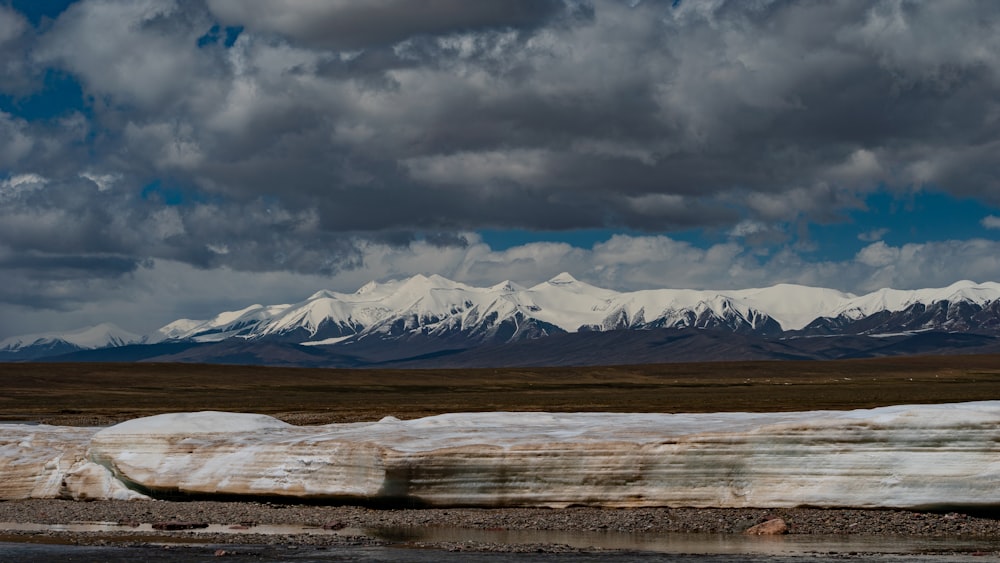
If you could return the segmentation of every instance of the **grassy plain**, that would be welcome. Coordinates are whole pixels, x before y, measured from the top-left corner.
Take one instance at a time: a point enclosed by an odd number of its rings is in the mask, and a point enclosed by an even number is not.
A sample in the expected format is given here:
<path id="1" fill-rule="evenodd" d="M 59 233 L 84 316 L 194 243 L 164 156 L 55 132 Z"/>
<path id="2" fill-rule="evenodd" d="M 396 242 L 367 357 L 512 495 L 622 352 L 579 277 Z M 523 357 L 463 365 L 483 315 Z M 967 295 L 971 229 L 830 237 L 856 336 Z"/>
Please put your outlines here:
<path id="1" fill-rule="evenodd" d="M 340 370 L 180 364 L 0 363 L 0 420 L 38 421 L 52 424 L 99 425 L 166 412 L 209 410 L 265 413 L 296 424 L 376 420 L 389 414 L 404 419 L 449 412 L 490 411 L 670 412 L 775 411 L 865 408 L 892 404 L 953 402 L 1000 399 L 1000 356 L 940 356 L 816 362 L 717 362 L 577 368 L 540 368 L 448 370 Z"/>

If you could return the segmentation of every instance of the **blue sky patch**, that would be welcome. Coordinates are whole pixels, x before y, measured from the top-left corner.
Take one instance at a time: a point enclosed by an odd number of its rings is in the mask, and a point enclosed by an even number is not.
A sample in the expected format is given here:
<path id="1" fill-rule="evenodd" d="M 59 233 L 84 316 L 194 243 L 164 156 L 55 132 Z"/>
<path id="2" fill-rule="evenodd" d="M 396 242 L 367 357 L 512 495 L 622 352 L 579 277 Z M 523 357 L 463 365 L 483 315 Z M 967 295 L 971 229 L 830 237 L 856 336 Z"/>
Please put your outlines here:
<path id="1" fill-rule="evenodd" d="M 85 101 L 81 85 L 77 79 L 70 74 L 53 69 L 47 69 L 44 74 L 42 88 L 25 96 L 17 97 L 9 95 L 0 95 L 0 110 L 22 118 L 29 121 L 40 120 L 47 120 L 64 116 L 73 112 L 80 112 L 89 116 L 89 108 Z"/>
<path id="2" fill-rule="evenodd" d="M 10 5 L 16 10 L 24 15 L 32 25 L 37 27 L 44 19 L 54 20 L 71 5 L 77 0 L 10 0 Z"/>

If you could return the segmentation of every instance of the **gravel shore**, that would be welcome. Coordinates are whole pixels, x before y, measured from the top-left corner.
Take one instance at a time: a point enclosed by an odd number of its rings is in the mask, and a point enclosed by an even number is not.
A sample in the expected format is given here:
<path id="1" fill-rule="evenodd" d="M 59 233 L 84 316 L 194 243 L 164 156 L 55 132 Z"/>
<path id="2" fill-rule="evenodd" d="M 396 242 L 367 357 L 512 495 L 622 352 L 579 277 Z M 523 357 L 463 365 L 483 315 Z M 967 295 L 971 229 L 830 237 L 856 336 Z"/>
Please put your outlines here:
<path id="1" fill-rule="evenodd" d="M 933 513 L 889 510 L 810 509 L 685 509 L 675 508 L 609 509 L 587 508 L 549 509 L 381 509 L 353 506 L 332 506 L 245 502 L 94 501 L 28 500 L 0 502 L 0 523 L 66 524 L 77 522 L 106 522 L 118 524 L 113 531 L 87 532 L 2 530 L 0 541 L 64 541 L 68 543 L 99 545 L 143 542 L 184 541 L 270 545 L 294 543 L 304 545 L 387 545 L 391 540 L 358 533 L 353 535 L 352 530 L 441 527 L 475 530 L 537 530 L 577 532 L 741 534 L 751 526 L 776 517 L 786 520 L 789 534 L 831 534 L 901 536 L 947 536 L 1000 538 L 1000 521 L 989 517 L 955 513 Z M 241 530 L 241 534 L 154 530 L 136 531 L 142 524 L 177 522 L 223 525 Z M 301 533 L 285 535 L 253 533 L 255 526 L 291 525 L 315 529 L 343 529 L 342 535 Z M 566 546 L 483 545 L 483 550 L 508 551 L 520 549 L 560 551 Z M 448 545 L 431 546 L 448 549 Z"/>

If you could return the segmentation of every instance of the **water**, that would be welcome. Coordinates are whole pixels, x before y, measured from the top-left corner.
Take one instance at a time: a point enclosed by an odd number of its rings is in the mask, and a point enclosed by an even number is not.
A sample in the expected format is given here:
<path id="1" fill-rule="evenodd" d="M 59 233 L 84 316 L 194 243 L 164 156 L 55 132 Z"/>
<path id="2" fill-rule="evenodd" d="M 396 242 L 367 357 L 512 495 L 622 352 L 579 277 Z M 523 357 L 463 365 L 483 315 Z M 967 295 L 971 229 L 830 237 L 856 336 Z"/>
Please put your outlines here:
<path id="1" fill-rule="evenodd" d="M 354 535 L 367 535 L 365 530 L 357 529 L 326 530 L 322 528 L 296 525 L 258 525 L 247 527 L 229 525 L 211 524 L 207 527 L 188 530 L 170 530 L 170 534 L 191 534 L 193 540 L 196 533 L 230 534 L 236 535 L 245 534 L 282 535 L 304 534 L 349 536 Z M 156 529 L 149 523 L 132 526 L 111 522 L 81 522 L 65 524 L 49 524 L 0 522 L 0 531 L 53 532 L 125 533 L 146 532 L 146 535 L 166 533 Z"/>
<path id="2" fill-rule="evenodd" d="M 157 563 L 225 561 L 232 563 L 271 562 L 305 563 L 351 562 L 356 563 L 551 563 L 624 563 L 628 562 L 649 563 L 741 563 L 815 563 L 857 561 L 876 563 L 980 563 L 986 558 L 968 554 L 888 554 L 876 553 L 836 554 L 814 553 L 797 555 L 719 554 L 632 552 L 547 554 L 543 553 L 475 553 L 393 547 L 341 547 L 325 549 L 312 547 L 220 545 L 148 545 L 141 547 L 107 547 L 9 543 L 0 543 L 0 562 L 37 563 L 56 561 L 131 563 L 138 561 Z M 226 551 L 224 557 L 218 556 L 219 550 Z"/>
<path id="3" fill-rule="evenodd" d="M 226 525 L 213 525 L 206 528 L 170 533 L 188 543 L 150 543 L 128 547 L 106 547 L 27 543 L 0 543 L 0 562 L 83 561 L 218 561 L 217 550 L 225 551 L 225 561 L 354 562 L 411 561 L 415 563 L 449 561 L 492 563 L 511 563 L 518 561 L 545 563 L 568 561 L 656 562 L 667 561 L 721 563 L 740 561 L 814 562 L 851 560 L 889 563 L 916 560 L 931 563 L 984 561 L 974 552 L 995 553 L 1000 550 L 1000 538 L 952 538 L 861 536 L 802 536 L 753 537 L 737 535 L 535 531 L 531 530 L 476 530 L 442 527 L 404 527 L 330 530 L 292 525 L 264 525 L 241 529 Z M 345 536 L 365 535 L 394 543 L 395 547 L 322 547 L 283 545 L 220 545 L 199 543 L 198 533 L 227 534 L 257 534 L 291 536 L 298 534 Z M 133 527 L 105 522 L 84 522 L 58 525 L 0 523 L 0 530 L 44 532 L 98 532 L 113 535 L 120 541 L 128 541 L 122 532 L 139 532 L 147 542 L 158 533 L 148 524 Z M 448 544 L 563 545 L 581 549 L 591 548 L 622 551 L 599 553 L 495 553 L 453 552 L 413 547 L 419 542 Z"/>
<path id="4" fill-rule="evenodd" d="M 411 528 L 385 528 L 374 530 L 373 536 L 398 542 L 417 542 L 457 543 L 466 542 L 504 544 L 559 544 L 581 549 L 592 548 L 677 554 L 724 555 L 728 554 L 776 556 L 780 555 L 795 556 L 836 553 L 926 554 L 958 551 L 969 552 L 1000 551 L 1000 538 L 993 539 L 898 536 L 820 535 L 749 536 L 726 534 L 663 534 L 641 533 L 543 531 L 529 530 L 475 530 L 439 527 L 415 527 Z"/>

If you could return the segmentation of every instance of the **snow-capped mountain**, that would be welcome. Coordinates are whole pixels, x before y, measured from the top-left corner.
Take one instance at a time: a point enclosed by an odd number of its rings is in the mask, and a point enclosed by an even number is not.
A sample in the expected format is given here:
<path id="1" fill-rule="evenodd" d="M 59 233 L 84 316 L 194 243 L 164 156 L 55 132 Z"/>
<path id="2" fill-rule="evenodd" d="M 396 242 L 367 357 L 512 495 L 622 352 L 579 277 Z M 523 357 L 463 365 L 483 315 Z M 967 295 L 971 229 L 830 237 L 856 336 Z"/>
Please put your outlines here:
<path id="1" fill-rule="evenodd" d="M 436 276 L 418 275 L 408 279 L 382 283 L 370 282 L 352 294 L 321 290 L 302 302 L 287 305 L 253 306 L 238 311 L 224 312 L 207 321 L 178 320 L 147 337 L 146 342 L 187 340 L 207 342 L 236 337 L 252 340 L 265 339 L 309 345 L 347 344 L 367 339 L 397 340 L 415 336 L 457 338 L 478 343 L 514 341 L 537 338 L 553 334 L 626 329 L 685 328 L 717 329 L 762 336 L 844 334 L 876 334 L 934 329 L 971 331 L 1000 329 L 1000 284 L 963 281 L 944 288 L 906 291 L 886 289 L 860 296 L 829 289 L 783 284 L 765 288 L 721 291 L 665 289 L 621 292 L 595 287 L 564 273 L 530 288 L 507 281 L 488 287 L 475 287 Z"/>
<path id="2" fill-rule="evenodd" d="M 370 282 L 351 294 L 322 290 L 297 303 L 264 306 L 257 304 L 202 320 L 179 319 L 140 339 L 145 349 L 86 356 L 113 361 L 155 358 L 160 361 L 214 361 L 240 363 L 359 366 L 400 362 L 406 365 L 442 365 L 438 357 L 462 355 L 464 365 L 504 364 L 509 355 L 524 362 L 569 364 L 583 355 L 605 363 L 688 359 L 791 358 L 855 357 L 896 354 L 1000 351 L 1000 284 L 963 281 L 941 288 L 902 291 L 886 289 L 859 296 L 830 289 L 783 284 L 770 287 L 735 290 L 657 289 L 623 292 L 596 287 L 564 273 L 529 288 L 507 280 L 488 287 L 476 287 L 434 275 L 378 283 Z M 106 324 L 81 332 L 13 338 L 0 342 L 0 353 L 45 356 L 138 342 L 138 337 Z M 545 337 L 551 346 L 530 345 Z M 842 337 L 835 342 L 813 337 Z"/>
<path id="3" fill-rule="evenodd" d="M 275 305 L 267 307 L 255 304 L 240 310 L 220 313 L 211 319 L 203 320 L 180 319 L 172 322 L 144 338 L 144 342 L 150 344 L 173 340 L 193 340 L 197 342 L 215 342 L 234 337 L 247 336 L 263 321 L 286 309 L 289 305 Z"/>
<path id="4" fill-rule="evenodd" d="M 42 333 L 11 337 L 0 341 L 0 354 L 5 356 L 16 355 L 20 357 L 33 357 L 67 353 L 82 350 L 88 350 L 124 346 L 143 341 L 141 336 L 124 330 L 111 323 L 103 323 L 95 326 L 62 332 Z"/>
<path id="5" fill-rule="evenodd" d="M 529 289 L 507 281 L 488 287 L 474 287 L 437 276 L 415 276 L 406 280 L 368 284 L 352 294 L 320 291 L 300 303 L 265 308 L 258 305 L 243 310 L 223 313 L 208 321 L 177 320 L 146 338 L 150 342 L 188 339 L 198 341 L 219 340 L 231 335 L 251 339 L 267 338 L 304 344 L 341 343 L 369 338 L 398 339 L 413 335 L 461 338 L 478 342 L 506 342 L 568 332 L 657 327 L 727 327 L 736 331 L 780 332 L 782 326 L 761 311 L 755 300 L 716 292 L 665 290 L 625 293 L 594 287 L 564 273 Z"/>
<path id="6" fill-rule="evenodd" d="M 884 289 L 846 301 L 808 324 L 803 332 L 809 334 L 866 334 L 873 335 L 932 330 L 939 330 L 959 332 L 1000 332 L 1000 284 L 991 282 L 979 284 L 969 281 L 959 281 L 947 287 L 907 291 Z"/>

